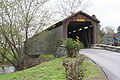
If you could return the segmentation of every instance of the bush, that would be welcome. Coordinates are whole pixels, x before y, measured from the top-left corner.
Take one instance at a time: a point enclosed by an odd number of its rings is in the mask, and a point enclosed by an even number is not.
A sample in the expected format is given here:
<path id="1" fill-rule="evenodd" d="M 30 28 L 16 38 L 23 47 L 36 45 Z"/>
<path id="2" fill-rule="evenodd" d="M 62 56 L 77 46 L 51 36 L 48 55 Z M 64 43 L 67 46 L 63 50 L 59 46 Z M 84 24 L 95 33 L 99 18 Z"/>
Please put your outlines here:
<path id="1" fill-rule="evenodd" d="M 60 39 L 56 41 L 56 47 L 60 47 L 63 43 L 63 40 L 60 40 Z"/>
<path id="2" fill-rule="evenodd" d="M 67 80 L 83 80 L 85 74 L 85 70 L 87 69 L 81 67 L 85 58 L 85 56 L 81 54 L 77 54 L 79 55 L 76 55 L 75 61 L 73 57 L 73 60 L 63 60 L 63 66 L 65 67 L 66 79 Z"/>
<path id="3" fill-rule="evenodd" d="M 65 48 L 68 50 L 68 56 L 71 57 L 75 57 L 77 53 L 78 53 L 81 48 L 83 48 L 83 44 L 80 42 L 78 42 L 70 38 L 67 38 L 64 43 Z"/>

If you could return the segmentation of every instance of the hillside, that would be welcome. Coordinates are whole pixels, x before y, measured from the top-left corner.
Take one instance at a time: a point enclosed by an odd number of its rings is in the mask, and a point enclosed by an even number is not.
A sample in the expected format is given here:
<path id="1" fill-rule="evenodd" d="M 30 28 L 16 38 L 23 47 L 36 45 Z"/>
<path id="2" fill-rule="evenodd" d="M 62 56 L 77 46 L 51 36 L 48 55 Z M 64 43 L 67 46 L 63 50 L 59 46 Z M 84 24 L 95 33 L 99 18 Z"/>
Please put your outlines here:
<path id="1" fill-rule="evenodd" d="M 65 80 L 65 73 L 63 65 L 62 67 L 63 60 L 67 59 L 71 60 L 75 60 L 73 59 L 64 57 L 62 58 L 57 58 L 53 60 L 46 62 L 42 63 L 39 65 L 25 70 L 13 73 L 8 74 L 4 74 L 0 75 L 0 80 Z M 82 67 L 86 68 L 85 77 L 85 79 L 83 80 L 94 80 L 94 78 L 98 80 L 98 77 L 99 78 L 102 78 L 103 76 L 103 72 L 102 74 L 101 70 L 97 67 L 93 63 L 86 61 L 85 60 L 82 66 Z M 102 80 L 100 79 L 99 80 Z"/>

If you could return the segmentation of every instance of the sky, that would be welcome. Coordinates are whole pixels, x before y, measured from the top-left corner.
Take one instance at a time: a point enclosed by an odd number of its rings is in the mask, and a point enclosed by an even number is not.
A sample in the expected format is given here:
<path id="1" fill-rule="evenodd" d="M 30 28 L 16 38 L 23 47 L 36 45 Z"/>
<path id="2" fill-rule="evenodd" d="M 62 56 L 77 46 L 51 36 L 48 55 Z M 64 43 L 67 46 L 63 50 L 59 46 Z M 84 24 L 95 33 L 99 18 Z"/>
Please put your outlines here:
<path id="1" fill-rule="evenodd" d="M 117 27 L 120 26 L 120 0 L 91 0 L 92 2 L 92 6 L 85 12 L 87 12 L 92 15 L 93 14 L 97 15 L 96 16 L 100 21 L 101 27 L 103 27 L 110 26 L 115 29 L 116 32 Z"/>
<path id="2" fill-rule="evenodd" d="M 91 15 L 94 15 L 92 14 L 96 15 L 96 16 L 100 21 L 101 27 L 111 26 L 115 31 L 116 32 L 117 31 L 117 27 L 120 26 L 120 0 L 89 0 L 89 1 L 92 5 L 88 8 L 87 9 L 85 12 Z M 55 0 L 51 0 L 53 1 Z"/>

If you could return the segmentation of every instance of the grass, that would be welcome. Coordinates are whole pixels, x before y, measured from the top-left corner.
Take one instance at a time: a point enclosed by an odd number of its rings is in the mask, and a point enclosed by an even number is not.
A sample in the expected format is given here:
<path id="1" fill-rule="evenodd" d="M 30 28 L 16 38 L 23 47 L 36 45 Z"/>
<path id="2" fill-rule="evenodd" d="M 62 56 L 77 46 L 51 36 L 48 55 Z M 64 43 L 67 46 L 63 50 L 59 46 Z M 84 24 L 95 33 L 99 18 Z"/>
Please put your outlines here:
<path id="1" fill-rule="evenodd" d="M 102 71 L 95 65 L 89 62 L 85 62 L 82 65 L 83 68 L 87 69 L 85 70 L 85 76 L 84 77 L 85 80 L 88 80 L 89 79 L 89 80 L 93 80 L 93 78 L 102 78 L 103 77 L 103 74 Z M 94 79 L 97 80 L 97 79 Z M 101 79 L 98 79 L 101 80 Z M 103 79 L 102 80 L 103 80 Z"/>
<path id="2" fill-rule="evenodd" d="M 59 58 L 52 60 L 51 61 L 42 63 L 39 65 L 25 70 L 13 73 L 8 74 L 4 74 L 0 75 L 0 80 L 65 80 L 65 74 L 64 67 L 62 65 L 64 59 L 74 60 L 70 58 L 61 57 L 63 58 Z M 82 65 L 82 68 L 83 66 L 86 70 L 85 75 L 85 79 L 83 80 L 87 80 L 87 79 L 92 77 L 95 76 L 100 76 L 101 74 L 101 73 L 98 68 L 94 65 L 92 63 L 88 62 L 85 61 Z"/>
<path id="3" fill-rule="evenodd" d="M 54 59 L 54 56 L 51 54 L 40 54 L 39 58 L 42 59 L 50 59 L 48 60 Z"/>
<path id="4" fill-rule="evenodd" d="M 48 59 L 49 60 L 54 59 L 54 56 L 51 54 L 40 54 L 39 58 L 42 59 Z M 0 63 L 1 64 L 1 65 L 5 65 L 9 64 L 9 61 L 5 59 L 4 58 L 4 62 L 3 63 Z M 7 54 L 7 57 L 11 60 L 13 61 L 14 58 L 12 58 L 14 57 L 9 54 Z M 2 61 L 1 58 L 2 60 L 2 56 L 0 54 L 0 62 Z"/>

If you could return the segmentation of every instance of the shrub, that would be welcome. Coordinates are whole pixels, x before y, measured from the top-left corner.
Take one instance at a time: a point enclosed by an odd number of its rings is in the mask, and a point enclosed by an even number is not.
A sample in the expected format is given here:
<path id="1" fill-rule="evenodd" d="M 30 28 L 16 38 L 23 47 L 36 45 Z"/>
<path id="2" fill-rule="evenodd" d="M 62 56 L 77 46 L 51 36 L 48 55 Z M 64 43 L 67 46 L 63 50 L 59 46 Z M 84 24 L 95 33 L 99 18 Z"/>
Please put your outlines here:
<path id="1" fill-rule="evenodd" d="M 84 55 L 80 54 L 78 54 L 78 56 L 77 54 L 75 59 L 74 61 L 74 57 L 72 61 L 70 60 L 65 60 L 63 61 L 63 65 L 65 68 L 66 80 L 83 80 L 85 74 L 85 70 L 87 69 L 82 68 L 81 65 L 82 65 L 85 58 Z"/>
<path id="2" fill-rule="evenodd" d="M 68 50 L 68 56 L 71 57 L 75 57 L 77 53 L 78 53 L 81 48 L 83 48 L 83 44 L 80 42 L 78 42 L 70 38 L 67 38 L 64 43 L 65 48 Z"/>
<path id="3" fill-rule="evenodd" d="M 63 40 L 60 40 L 60 39 L 56 41 L 56 47 L 58 47 L 62 45 L 63 44 Z"/>

